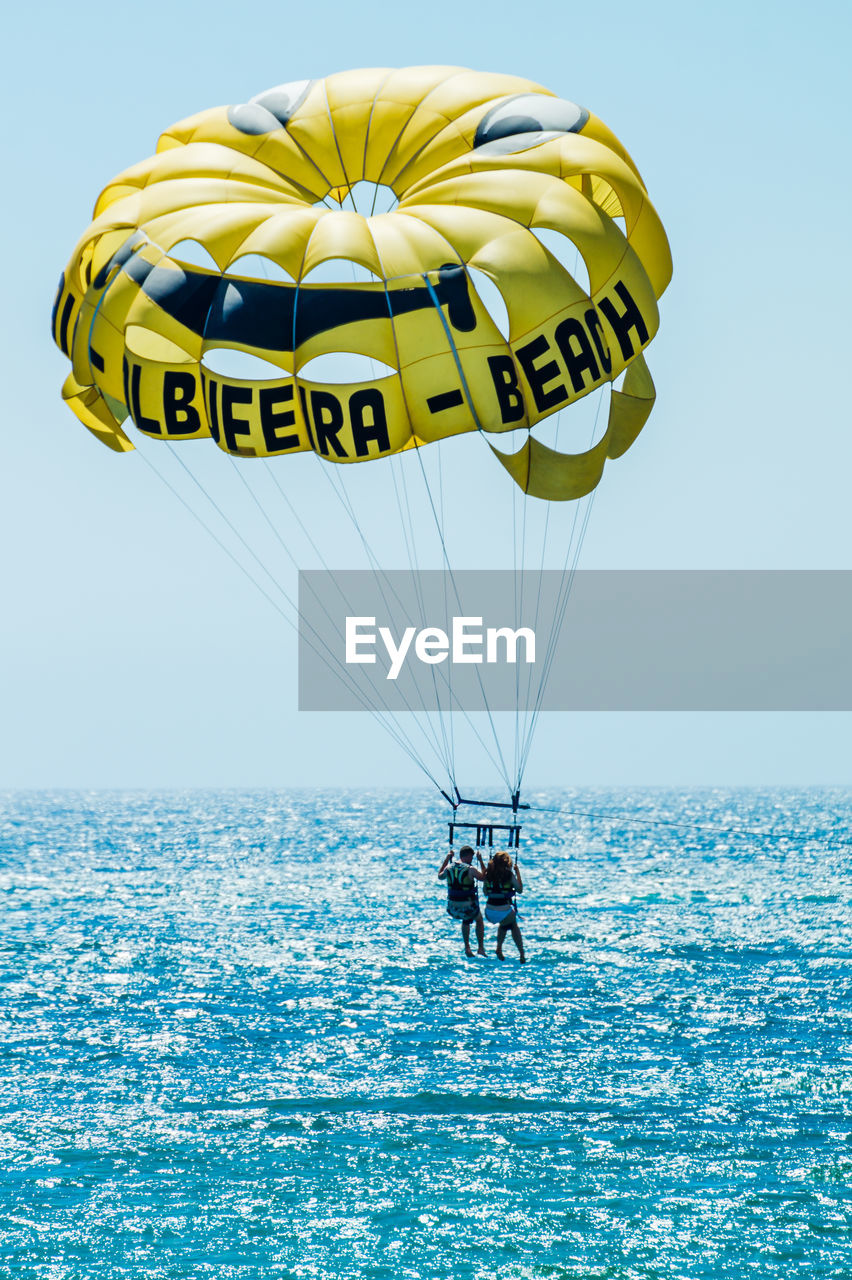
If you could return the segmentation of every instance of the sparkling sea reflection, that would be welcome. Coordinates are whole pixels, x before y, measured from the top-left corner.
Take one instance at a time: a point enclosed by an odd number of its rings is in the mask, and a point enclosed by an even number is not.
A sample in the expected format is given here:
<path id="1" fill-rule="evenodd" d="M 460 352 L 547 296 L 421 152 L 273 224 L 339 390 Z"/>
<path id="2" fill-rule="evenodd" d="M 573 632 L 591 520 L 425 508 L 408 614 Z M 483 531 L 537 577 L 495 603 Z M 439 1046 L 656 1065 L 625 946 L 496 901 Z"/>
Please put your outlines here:
<path id="1" fill-rule="evenodd" d="M 852 795 L 845 791 L 564 791 L 531 798 L 563 812 L 530 816 L 522 862 L 528 885 L 523 914 L 530 964 L 494 959 L 466 961 L 435 877 L 446 816 L 429 797 L 413 792 L 326 792 L 20 793 L 0 797 L 2 1174 L 0 1261 L 9 1274 L 57 1280 L 127 1277 L 489 1279 L 547 1277 L 581 1280 L 852 1277 L 852 884 Z M 571 814 L 582 808 L 693 823 L 690 829 Z M 800 833 L 793 839 L 723 834 L 731 826 Z"/>

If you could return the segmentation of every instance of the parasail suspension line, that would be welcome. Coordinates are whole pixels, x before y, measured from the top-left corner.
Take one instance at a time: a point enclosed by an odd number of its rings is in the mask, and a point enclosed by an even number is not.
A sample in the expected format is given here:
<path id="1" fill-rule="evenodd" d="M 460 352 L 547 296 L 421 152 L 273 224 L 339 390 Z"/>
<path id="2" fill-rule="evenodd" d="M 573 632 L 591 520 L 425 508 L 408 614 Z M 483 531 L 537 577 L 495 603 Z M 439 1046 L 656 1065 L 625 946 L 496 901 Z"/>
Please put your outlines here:
<path id="1" fill-rule="evenodd" d="M 546 686 L 552 667 L 567 608 L 568 602 L 576 573 L 577 565 L 588 525 L 596 491 L 593 491 L 589 498 L 582 522 L 570 570 L 560 590 L 554 615 L 555 622 L 548 640 L 540 683 L 526 735 L 518 781 L 519 786 L 527 765 L 533 737 L 541 710 Z M 562 571 L 565 576 L 568 557 Z"/>
<path id="2" fill-rule="evenodd" d="M 382 583 L 382 579 L 402 609 L 402 604 L 385 571 L 381 569 L 349 499 L 337 481 L 337 477 L 318 459 L 322 468 L 322 472 L 352 524 L 358 536 L 368 560 L 385 607 L 391 619 L 395 616 Z M 454 779 L 446 755 L 442 758 L 441 747 L 422 695 L 419 685 L 415 683 L 421 706 L 424 719 L 423 724 L 418 718 L 419 712 L 406 702 L 406 708 L 412 715 L 417 726 L 439 758 L 453 785 Z"/>
<path id="3" fill-rule="evenodd" d="M 416 549 L 416 541 L 407 487 L 403 467 L 399 466 L 401 487 L 405 503 L 405 514 L 407 518 L 407 528 L 400 498 L 400 490 L 394 470 L 395 458 L 390 458 L 391 475 L 407 551 L 412 580 L 417 598 L 422 627 L 427 627 L 426 608 L 419 576 L 419 565 Z M 443 742 L 448 771 L 451 781 L 455 786 L 455 779 L 443 712 L 441 708 L 435 665 L 429 667 L 440 731 Z"/>
<path id="4" fill-rule="evenodd" d="M 562 628 L 582 546 L 584 541 L 597 490 L 588 495 L 570 570 L 566 579 L 566 572 L 571 553 L 580 510 L 579 505 L 575 507 L 562 574 L 562 581 L 558 595 L 535 702 L 532 713 L 526 713 L 524 727 L 524 743 L 517 778 L 517 785 L 520 786 L 527 764 L 534 734 Z M 603 397 L 599 395 L 590 440 L 590 448 L 596 435 Z M 545 545 L 543 536 L 542 549 L 542 569 L 540 573 L 536 620 L 540 601 Z M 545 537 L 550 512 L 546 512 Z"/>
<path id="5" fill-rule="evenodd" d="M 420 446 L 415 446 L 415 452 L 418 457 L 427 495 L 435 524 L 441 544 L 443 556 L 459 609 L 463 608 L 454 572 L 450 564 L 443 533 L 438 517 L 431 491 L 420 454 Z M 491 730 L 500 763 L 499 767 L 503 778 L 507 786 L 511 791 L 511 784 L 510 779 L 491 711 L 488 705 L 487 699 L 479 670 L 475 667 L 475 672 L 483 700 L 484 708 Z"/>
<path id="6" fill-rule="evenodd" d="M 369 703 L 337 657 L 311 625 L 307 624 L 328 656 L 324 658 L 317 646 L 306 636 L 305 641 L 313 651 L 326 662 L 335 678 L 356 697 L 363 707 L 389 734 L 398 745 L 440 791 L 438 782 L 410 740 L 395 720 L 393 713 L 386 706 L 383 712 Z M 162 482 L 256 588 L 294 631 L 298 630 L 296 623 L 207 523 L 142 450 L 136 450 L 148 467 Z M 188 477 L 213 507 L 250 556 L 264 572 L 274 587 L 285 599 L 298 618 L 302 617 L 296 604 L 259 558 L 204 486 L 175 452 L 170 442 L 166 442 L 171 453 Z"/>

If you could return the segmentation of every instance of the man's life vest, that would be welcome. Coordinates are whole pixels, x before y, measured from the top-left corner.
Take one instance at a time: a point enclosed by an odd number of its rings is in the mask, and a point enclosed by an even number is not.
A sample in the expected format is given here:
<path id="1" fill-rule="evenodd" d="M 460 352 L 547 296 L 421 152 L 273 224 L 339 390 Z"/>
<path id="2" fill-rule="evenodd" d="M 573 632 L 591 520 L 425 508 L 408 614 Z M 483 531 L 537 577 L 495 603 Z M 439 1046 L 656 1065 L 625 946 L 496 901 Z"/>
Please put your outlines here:
<path id="1" fill-rule="evenodd" d="M 448 901 L 473 903 L 478 901 L 477 883 L 468 864 L 459 863 L 449 866 L 447 877 L 447 883 Z"/>

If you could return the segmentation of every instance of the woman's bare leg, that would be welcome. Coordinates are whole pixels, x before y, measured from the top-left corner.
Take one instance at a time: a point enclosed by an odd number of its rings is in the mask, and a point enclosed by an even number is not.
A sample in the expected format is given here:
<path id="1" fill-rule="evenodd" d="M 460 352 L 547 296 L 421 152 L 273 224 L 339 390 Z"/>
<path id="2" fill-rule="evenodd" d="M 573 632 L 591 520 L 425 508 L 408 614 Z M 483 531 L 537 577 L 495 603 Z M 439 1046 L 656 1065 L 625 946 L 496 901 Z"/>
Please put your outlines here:
<path id="1" fill-rule="evenodd" d="M 526 960 L 522 936 L 515 916 L 513 914 L 510 927 L 511 934 L 519 953 L 520 963 L 525 963 Z"/>
<path id="2" fill-rule="evenodd" d="M 496 943 L 496 955 L 500 960 L 504 960 L 503 946 L 508 926 L 506 921 L 502 921 L 498 927 Z"/>

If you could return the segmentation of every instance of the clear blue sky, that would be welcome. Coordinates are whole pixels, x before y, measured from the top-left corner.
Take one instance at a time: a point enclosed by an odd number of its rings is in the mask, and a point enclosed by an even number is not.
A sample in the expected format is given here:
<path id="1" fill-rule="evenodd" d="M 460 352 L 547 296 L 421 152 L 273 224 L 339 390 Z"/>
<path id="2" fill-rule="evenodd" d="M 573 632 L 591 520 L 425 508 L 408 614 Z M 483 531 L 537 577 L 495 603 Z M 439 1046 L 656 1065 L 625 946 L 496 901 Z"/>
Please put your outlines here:
<path id="1" fill-rule="evenodd" d="M 365 717 L 298 715 L 292 639 L 266 604 L 158 489 L 136 457 L 117 458 L 92 440 L 59 401 L 67 363 L 49 340 L 48 319 L 56 280 L 107 179 L 152 152 L 160 130 L 201 108 L 243 100 L 273 84 L 355 66 L 445 62 L 523 74 L 598 112 L 632 151 L 670 235 L 676 276 L 662 303 L 662 328 L 649 353 L 660 399 L 644 437 L 601 487 L 584 549 L 583 568 L 852 568 L 852 440 L 847 383 L 850 297 L 848 3 L 722 2 L 710 7 L 675 4 L 533 5 L 432 0 L 421 5 L 150 3 L 136 7 L 84 3 L 17 6 L 6 27 L 4 416 L 2 480 L 3 598 L 1 786 L 368 784 L 418 781 L 410 765 Z M 666 783 L 847 782 L 851 723 L 849 715 L 666 716 L 546 716 L 528 774 L 532 783 Z M 489 506 L 472 496 L 475 520 L 486 525 Z M 259 659 L 246 666 L 246 636 Z"/>

